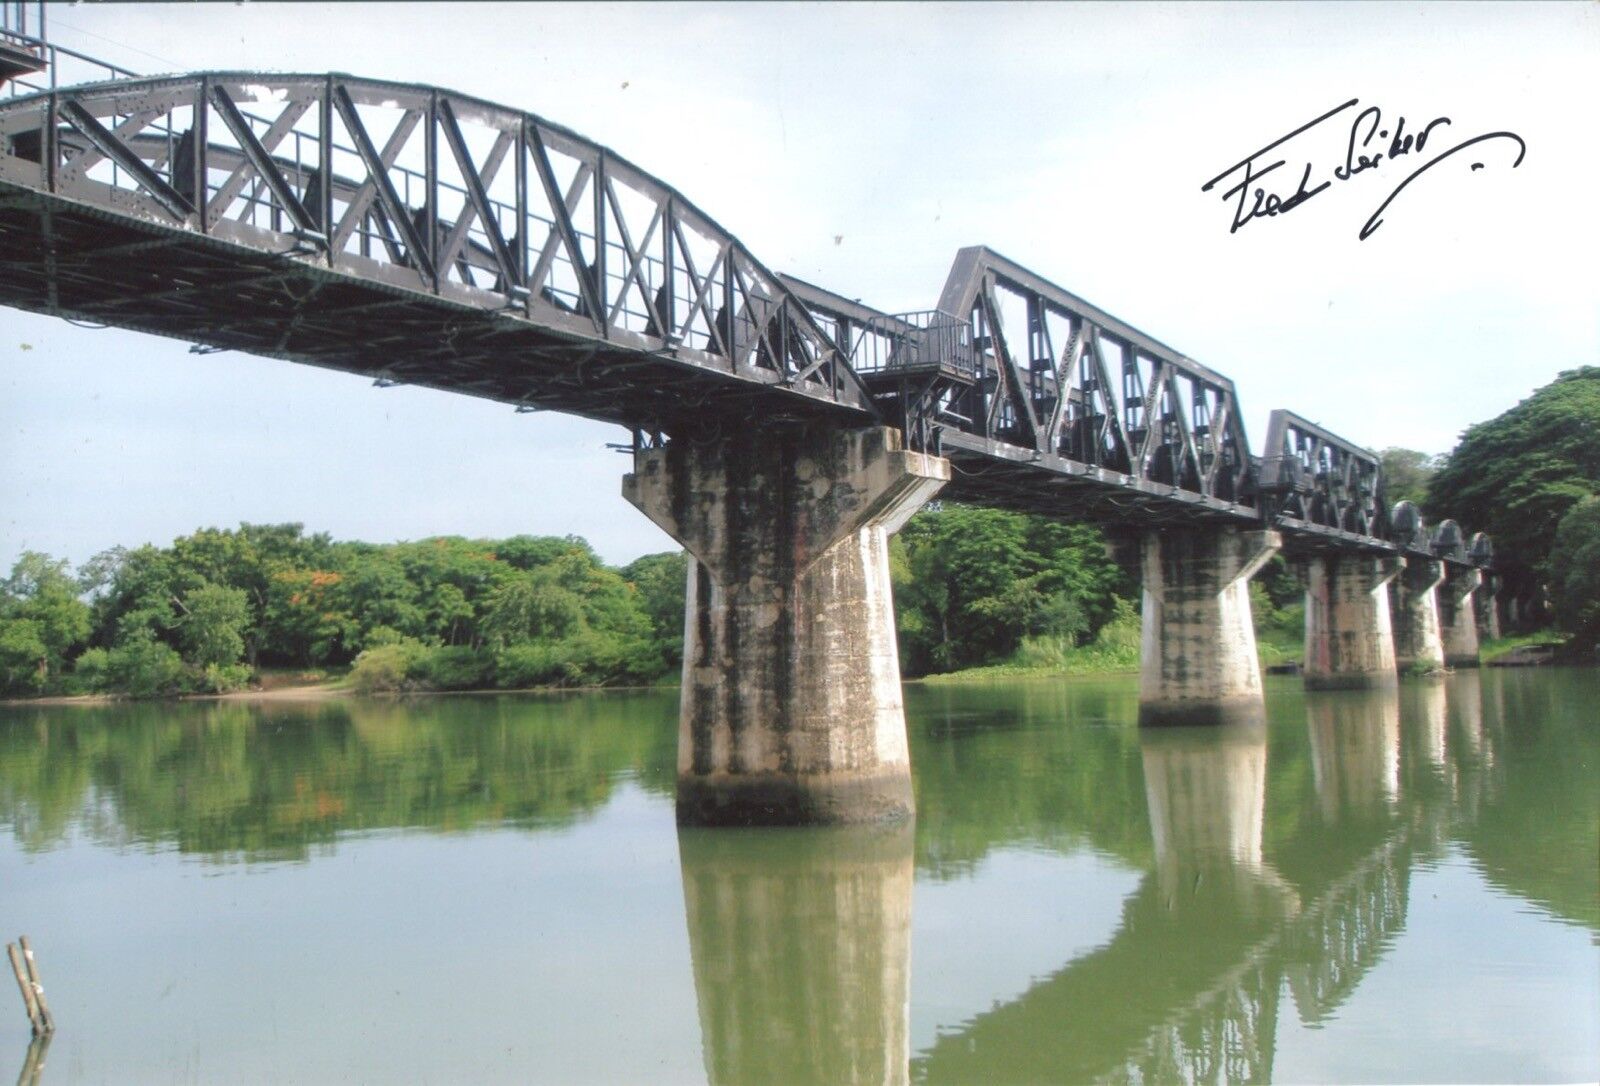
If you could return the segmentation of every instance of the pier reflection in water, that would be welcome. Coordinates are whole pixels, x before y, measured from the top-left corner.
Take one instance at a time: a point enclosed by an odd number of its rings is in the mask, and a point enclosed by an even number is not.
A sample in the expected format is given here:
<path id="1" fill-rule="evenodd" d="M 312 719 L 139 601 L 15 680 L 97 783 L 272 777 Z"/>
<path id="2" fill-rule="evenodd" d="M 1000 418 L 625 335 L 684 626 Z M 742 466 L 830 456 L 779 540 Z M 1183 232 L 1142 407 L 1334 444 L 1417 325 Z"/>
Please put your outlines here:
<path id="1" fill-rule="evenodd" d="M 1270 683 L 1266 728 L 1139 730 L 1131 683 L 1027 683 L 907 689 L 920 819 L 890 830 L 677 832 L 672 823 L 673 720 L 671 694 L 248 707 L 237 705 L 0 710 L 0 902 L 50 955 L 52 1002 L 64 1023 L 43 1080 L 280 1079 L 288 1067 L 334 1067 L 339 1077 L 867 1082 L 1593 1077 L 1600 1068 L 1600 805 L 1596 675 L 1469 673 L 1365 695 Z M 444 1008 L 416 969 L 418 932 L 439 932 L 460 984 Z M 21 1066 L 26 1049 L 0 1022 L 0 1062 Z"/>
<path id="2" fill-rule="evenodd" d="M 718 1084 L 800 1081 L 826 1083 L 901 1083 L 907 1081 L 909 982 L 913 857 L 912 826 L 902 825 L 788 830 L 680 830 L 679 841 L 685 904 L 708 1080 Z"/>

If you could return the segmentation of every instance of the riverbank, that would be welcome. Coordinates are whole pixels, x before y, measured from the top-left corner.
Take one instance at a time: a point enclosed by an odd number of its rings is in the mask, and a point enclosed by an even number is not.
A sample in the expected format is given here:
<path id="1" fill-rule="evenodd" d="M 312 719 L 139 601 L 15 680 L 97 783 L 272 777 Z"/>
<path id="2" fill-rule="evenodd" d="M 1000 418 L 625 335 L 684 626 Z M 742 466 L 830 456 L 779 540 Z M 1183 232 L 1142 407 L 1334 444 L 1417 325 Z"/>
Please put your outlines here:
<path id="1" fill-rule="evenodd" d="M 512 689 L 493 687 L 361 691 L 352 686 L 347 675 L 304 681 L 303 674 L 268 673 L 252 688 L 218 694 L 186 694 L 153 699 L 134 699 L 122 694 L 107 693 L 0 699 L 0 706 L 100 706 L 135 700 L 257 702 L 318 702 L 353 697 L 420 697 L 450 695 L 559 694 L 676 689 L 676 681 L 624 686 L 535 686 Z M 1047 639 L 1028 639 L 1011 660 L 995 664 L 903 679 L 908 684 L 934 685 L 1129 675 L 1139 673 L 1139 643 L 1124 629 L 1083 647 L 1057 643 Z M 1481 659 L 1484 666 L 1539 666 L 1556 663 L 1576 663 L 1559 653 L 1566 640 L 1561 634 L 1548 630 L 1482 642 Z M 1303 640 L 1282 628 L 1258 631 L 1258 655 L 1263 671 L 1296 669 L 1303 654 Z"/>

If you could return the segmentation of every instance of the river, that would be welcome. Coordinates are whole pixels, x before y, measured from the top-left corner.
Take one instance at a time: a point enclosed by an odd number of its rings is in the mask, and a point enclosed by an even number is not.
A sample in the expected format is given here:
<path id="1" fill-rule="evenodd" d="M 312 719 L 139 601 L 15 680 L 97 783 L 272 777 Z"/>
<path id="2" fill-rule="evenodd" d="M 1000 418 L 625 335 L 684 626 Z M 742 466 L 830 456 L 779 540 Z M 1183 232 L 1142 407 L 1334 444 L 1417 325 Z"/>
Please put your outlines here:
<path id="1" fill-rule="evenodd" d="M 31 935 L 58 1027 L 40 1082 L 952 1082 L 1272 1080 L 1285 1082 L 1574 1081 L 1600 1074 L 1600 671 L 1469 671 L 1383 693 L 1303 693 L 1296 680 L 1270 678 L 1264 730 L 1138 730 L 1132 678 L 906 687 L 919 818 L 910 826 L 855 830 L 677 831 L 672 808 L 675 692 L 280 703 L 206 703 L 0 708 L 0 933 Z M 8 979 L 0 1003 L 0 1078 L 24 1065 L 28 1025 Z"/>

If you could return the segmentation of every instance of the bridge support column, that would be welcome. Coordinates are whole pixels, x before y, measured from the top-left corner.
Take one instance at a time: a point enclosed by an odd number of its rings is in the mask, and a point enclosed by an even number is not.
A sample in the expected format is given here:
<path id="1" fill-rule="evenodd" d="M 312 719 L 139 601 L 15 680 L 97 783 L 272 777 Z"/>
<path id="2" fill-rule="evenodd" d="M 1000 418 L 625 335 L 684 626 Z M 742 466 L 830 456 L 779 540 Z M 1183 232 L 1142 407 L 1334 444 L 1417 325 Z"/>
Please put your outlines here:
<path id="1" fill-rule="evenodd" d="M 875 429 L 744 435 L 701 446 L 683 440 L 641 453 L 623 485 L 624 496 L 694 555 L 688 580 L 678 767 L 677 814 L 680 824 L 727 825 L 867 822 L 910 815 L 913 804 L 888 565 L 887 538 L 951 478 L 948 461 L 902 450 L 899 431 Z"/>
<path id="2" fill-rule="evenodd" d="M 1481 583 L 1482 575 L 1479 569 L 1454 567 L 1447 570 L 1439 594 L 1439 613 L 1445 665 L 1452 668 L 1471 668 L 1480 666 L 1479 642 L 1473 595 Z"/>
<path id="3" fill-rule="evenodd" d="M 1443 562 L 1406 556 L 1403 569 L 1393 583 L 1395 659 L 1397 670 L 1430 672 L 1443 669 L 1445 658 L 1440 629 L 1436 590 L 1444 575 Z"/>
<path id="4" fill-rule="evenodd" d="M 1307 561 L 1304 682 L 1309 689 L 1362 688 L 1394 685 L 1397 680 L 1394 643 L 1387 585 L 1400 571 L 1399 560 L 1348 555 L 1314 556 Z"/>
<path id="5" fill-rule="evenodd" d="M 1480 585 L 1475 594 L 1475 608 L 1477 615 L 1479 639 L 1497 639 L 1501 637 L 1501 628 L 1497 598 L 1500 587 L 1500 577 L 1494 574 L 1484 574 Z"/>
<path id="6" fill-rule="evenodd" d="M 1211 529 L 1170 529 L 1146 534 L 1144 542 L 1140 717 L 1141 725 L 1234 723 L 1259 720 L 1263 714 L 1262 687 L 1248 592 L 1248 579 L 1279 549 L 1281 537 L 1275 532 L 1244 532 L 1231 528 Z"/>

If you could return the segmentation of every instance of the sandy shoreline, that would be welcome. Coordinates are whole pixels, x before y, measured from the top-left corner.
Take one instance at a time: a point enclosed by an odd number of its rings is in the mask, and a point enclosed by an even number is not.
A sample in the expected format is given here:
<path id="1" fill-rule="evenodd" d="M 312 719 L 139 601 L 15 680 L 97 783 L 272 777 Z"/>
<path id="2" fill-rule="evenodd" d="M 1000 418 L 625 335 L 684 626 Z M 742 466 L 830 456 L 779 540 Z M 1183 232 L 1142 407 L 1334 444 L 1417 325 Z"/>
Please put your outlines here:
<path id="1" fill-rule="evenodd" d="M 147 700 L 156 701 L 244 701 L 248 702 L 303 701 L 321 701 L 350 696 L 351 692 L 329 683 L 238 691 L 220 694 L 192 694 Z M 124 696 L 107 694 L 88 694 L 82 695 L 0 699 L 0 706 L 9 707 L 36 706 L 96 706 L 114 704 L 135 700 Z"/>

